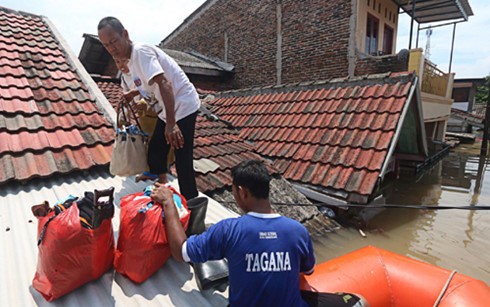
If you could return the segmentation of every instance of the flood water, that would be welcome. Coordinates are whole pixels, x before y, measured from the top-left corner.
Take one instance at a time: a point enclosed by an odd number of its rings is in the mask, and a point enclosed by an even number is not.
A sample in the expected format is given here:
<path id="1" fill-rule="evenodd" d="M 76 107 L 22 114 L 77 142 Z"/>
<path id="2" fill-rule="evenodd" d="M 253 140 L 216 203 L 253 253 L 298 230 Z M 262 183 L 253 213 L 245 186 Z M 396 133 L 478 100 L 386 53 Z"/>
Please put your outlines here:
<path id="1" fill-rule="evenodd" d="M 314 245 L 318 263 L 337 257 L 367 245 L 371 245 L 420 260 L 482 280 L 490 285 L 490 210 L 469 211 L 465 210 L 444 210 L 394 209 L 379 209 L 376 216 L 374 212 L 364 211 L 370 214 L 364 230 L 366 237 L 362 236 L 357 228 L 343 228 L 327 235 L 314 238 Z M 480 158 L 478 144 L 472 145 L 463 144 L 454 149 L 420 178 L 405 176 L 394 182 L 384 192 L 384 203 L 389 204 L 407 205 L 464 206 L 471 205 L 490 206 L 490 158 Z"/>

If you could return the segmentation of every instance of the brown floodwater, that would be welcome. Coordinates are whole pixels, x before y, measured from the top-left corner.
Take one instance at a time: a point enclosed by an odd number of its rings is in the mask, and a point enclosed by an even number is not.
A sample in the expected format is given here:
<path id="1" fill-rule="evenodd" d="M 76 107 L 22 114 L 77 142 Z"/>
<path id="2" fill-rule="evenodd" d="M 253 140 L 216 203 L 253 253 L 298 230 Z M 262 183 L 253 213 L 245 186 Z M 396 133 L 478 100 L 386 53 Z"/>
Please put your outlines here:
<path id="1" fill-rule="evenodd" d="M 490 285 L 490 210 L 439 210 L 401 209 L 392 208 L 388 209 L 364 209 L 365 225 L 361 226 L 366 236 L 364 238 L 356 227 L 343 228 L 327 235 L 314 238 L 314 247 L 318 263 L 334 258 L 368 245 L 374 246 L 430 263 L 451 270 L 483 280 Z M 423 175 L 418 177 L 406 175 L 388 185 L 381 199 L 385 204 L 408 205 L 463 206 L 473 205 L 490 206 L 490 158 L 479 157 L 479 144 L 473 145 L 461 145 L 452 151 Z"/>

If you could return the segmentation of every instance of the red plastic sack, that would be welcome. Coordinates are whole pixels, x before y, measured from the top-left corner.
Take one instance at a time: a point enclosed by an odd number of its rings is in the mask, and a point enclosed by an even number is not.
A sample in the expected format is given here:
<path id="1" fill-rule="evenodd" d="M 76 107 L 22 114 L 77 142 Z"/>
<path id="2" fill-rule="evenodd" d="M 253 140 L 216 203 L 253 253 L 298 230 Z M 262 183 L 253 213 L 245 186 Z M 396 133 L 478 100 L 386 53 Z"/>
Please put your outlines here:
<path id="1" fill-rule="evenodd" d="M 97 279 L 112 268 L 114 257 L 114 238 L 111 219 L 105 219 L 98 228 L 92 230 L 81 226 L 78 205 L 75 203 L 65 211 L 54 217 L 46 228 L 39 246 L 37 269 L 33 281 L 33 286 L 48 301 L 52 301 L 93 280 Z M 55 213 L 53 211 L 43 217 L 38 217 L 38 238 L 40 238 L 43 227 Z"/>
<path id="2" fill-rule="evenodd" d="M 148 203 L 153 200 L 148 196 L 144 196 L 143 191 L 125 196 L 121 199 L 120 206 L 120 226 L 114 265 L 116 271 L 137 283 L 142 283 L 161 268 L 171 255 L 170 247 L 167 238 L 162 216 L 163 207 L 157 202 L 143 213 L 138 211 L 143 208 L 146 208 Z M 190 215 L 185 198 L 177 192 L 173 190 L 176 195 L 180 196 L 181 202 L 187 212 L 179 219 L 186 230 L 189 222 Z"/>

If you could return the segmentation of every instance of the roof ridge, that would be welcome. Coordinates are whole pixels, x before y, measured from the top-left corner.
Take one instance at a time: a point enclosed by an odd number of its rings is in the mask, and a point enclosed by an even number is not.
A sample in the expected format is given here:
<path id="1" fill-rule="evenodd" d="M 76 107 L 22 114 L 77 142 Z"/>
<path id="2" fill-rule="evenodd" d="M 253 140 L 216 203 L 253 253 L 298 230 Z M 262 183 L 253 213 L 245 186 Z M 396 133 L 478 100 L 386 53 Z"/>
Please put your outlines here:
<path id="1" fill-rule="evenodd" d="M 29 12 L 27 12 L 20 10 L 16 10 L 12 9 L 2 6 L 0 6 L 0 11 L 4 11 L 5 12 L 28 17 L 33 17 L 38 18 L 42 20 L 45 16 L 41 15 L 34 14 Z"/>
<path id="2" fill-rule="evenodd" d="M 302 90 L 329 89 L 342 88 L 350 85 L 357 86 L 355 85 L 369 86 L 377 84 L 379 85 L 381 80 L 383 85 L 401 81 L 410 82 L 415 78 L 415 74 L 412 72 L 405 71 L 407 72 L 390 72 L 378 74 L 369 74 L 358 76 L 333 78 L 313 81 L 305 81 L 301 82 L 277 85 L 271 85 L 259 87 L 251 87 L 233 90 L 218 92 L 215 93 L 216 98 L 235 96 L 242 96 L 264 94 L 288 92 Z"/>

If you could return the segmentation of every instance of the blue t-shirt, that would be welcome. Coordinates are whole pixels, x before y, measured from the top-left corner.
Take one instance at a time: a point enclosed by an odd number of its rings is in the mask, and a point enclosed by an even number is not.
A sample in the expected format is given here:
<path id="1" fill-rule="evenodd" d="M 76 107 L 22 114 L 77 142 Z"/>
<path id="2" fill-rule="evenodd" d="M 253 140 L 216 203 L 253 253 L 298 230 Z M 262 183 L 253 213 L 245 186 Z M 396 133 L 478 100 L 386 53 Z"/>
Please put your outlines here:
<path id="1" fill-rule="evenodd" d="M 232 218 L 221 221 L 211 227 L 203 234 L 189 237 L 186 243 L 185 252 L 191 262 L 204 262 L 208 260 L 216 260 L 224 258 L 228 259 L 230 284 L 229 293 L 229 301 L 231 306 L 308 306 L 301 299 L 299 287 L 300 282 L 299 272 L 312 272 L 315 262 L 315 258 L 311 239 L 306 228 L 297 221 L 275 214 L 260 214 L 252 212 L 238 218 Z"/>

